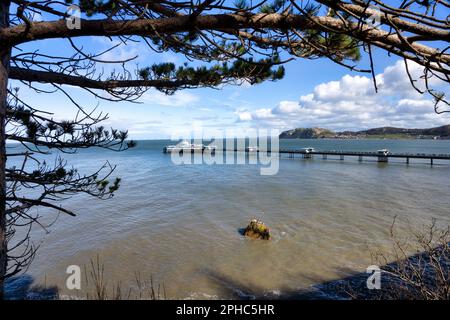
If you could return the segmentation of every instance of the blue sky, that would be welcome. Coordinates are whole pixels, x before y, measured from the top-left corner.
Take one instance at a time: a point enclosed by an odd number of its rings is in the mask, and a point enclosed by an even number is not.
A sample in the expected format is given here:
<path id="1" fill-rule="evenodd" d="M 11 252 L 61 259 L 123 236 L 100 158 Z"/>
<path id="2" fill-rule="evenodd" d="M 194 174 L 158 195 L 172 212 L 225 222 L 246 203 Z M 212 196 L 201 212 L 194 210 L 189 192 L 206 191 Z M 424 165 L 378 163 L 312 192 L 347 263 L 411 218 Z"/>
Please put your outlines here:
<path id="1" fill-rule="evenodd" d="M 99 100 L 78 88 L 65 87 L 73 96 L 88 109 L 96 107 L 98 111 L 108 113 L 110 118 L 105 122 L 106 126 L 129 130 L 132 139 L 147 139 L 170 138 L 174 130 L 186 129 L 192 126 L 219 129 L 257 128 L 286 130 L 296 127 L 318 126 L 336 130 L 354 130 L 381 126 L 426 127 L 450 124 L 450 115 L 444 114 L 438 115 L 434 113 L 432 98 L 428 96 L 420 96 L 412 89 L 406 76 L 403 61 L 396 57 L 389 57 L 384 51 L 375 49 L 374 53 L 376 74 L 380 89 L 376 95 L 370 75 L 352 72 L 325 59 L 311 60 L 298 59 L 287 64 L 285 78 L 276 82 L 266 82 L 258 85 L 226 86 L 219 89 L 192 89 L 180 91 L 171 97 L 150 89 L 140 100 L 138 104 L 123 102 L 116 103 Z M 54 113 L 55 118 L 70 118 L 77 112 L 76 108 L 60 93 L 51 94 L 35 93 L 16 81 L 12 81 L 10 85 L 20 87 L 20 97 L 38 108 Z M 170 53 L 156 54 L 143 44 L 130 43 L 109 53 L 104 57 L 117 59 L 138 56 L 136 60 L 128 64 L 129 68 L 143 67 L 154 63 L 168 61 L 180 64 L 185 61 L 183 57 Z M 69 48 L 65 40 L 46 40 L 23 45 L 23 49 L 38 50 L 42 53 L 61 55 L 68 52 Z M 78 45 L 92 52 L 103 50 L 113 43 L 104 38 L 82 38 L 74 40 Z M 420 76 L 421 68 L 412 64 L 411 68 L 416 76 Z M 362 68 L 368 68 L 367 56 L 359 63 Z M 105 75 L 112 71 L 112 65 L 104 65 Z M 435 84 L 448 93 L 448 85 Z"/>

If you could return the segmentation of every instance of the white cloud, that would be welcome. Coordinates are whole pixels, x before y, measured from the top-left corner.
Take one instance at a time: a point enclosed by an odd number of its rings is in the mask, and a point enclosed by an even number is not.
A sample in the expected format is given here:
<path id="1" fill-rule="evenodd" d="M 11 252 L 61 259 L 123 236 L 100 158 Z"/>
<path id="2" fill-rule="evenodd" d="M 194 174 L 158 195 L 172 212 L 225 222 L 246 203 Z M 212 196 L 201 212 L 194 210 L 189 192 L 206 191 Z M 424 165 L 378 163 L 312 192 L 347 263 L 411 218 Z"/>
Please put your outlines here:
<path id="1" fill-rule="evenodd" d="M 278 106 L 273 109 L 272 112 L 275 114 L 288 114 L 295 113 L 300 111 L 300 107 L 299 103 L 291 101 L 281 101 L 278 105 Z"/>
<path id="2" fill-rule="evenodd" d="M 164 106 L 183 107 L 191 105 L 199 101 L 199 97 L 198 96 L 186 91 L 179 91 L 172 95 L 167 95 L 159 91 L 155 90 L 150 90 L 142 97 L 141 101 L 147 104 L 154 104 Z"/>
<path id="3" fill-rule="evenodd" d="M 370 96 L 374 94 L 373 87 L 371 83 L 371 79 L 363 76 L 355 76 L 345 75 L 341 80 L 337 81 L 333 81 L 326 83 L 321 84 L 315 87 L 314 92 L 314 96 L 317 100 L 328 101 L 341 101 L 344 99 L 349 100 L 353 100 L 360 97 L 366 97 Z"/>
<path id="4" fill-rule="evenodd" d="M 284 129 L 302 126 L 301 127 L 319 126 L 337 130 L 360 129 L 383 126 L 422 127 L 443 125 L 450 123 L 450 114 L 439 115 L 434 112 L 434 104 L 431 97 L 419 94 L 411 85 L 403 61 L 399 61 L 392 66 L 387 67 L 382 73 L 376 76 L 378 88 L 378 93 L 375 92 L 372 77 L 344 75 L 341 79 L 320 84 L 315 87 L 311 93 L 301 96 L 298 101 L 281 101 L 273 108 L 264 108 L 251 111 L 247 110 L 237 110 L 238 121 L 245 121 L 255 126 L 266 126 Z M 409 63 L 409 72 L 418 80 L 422 72 L 422 67 L 416 64 Z M 443 87 L 437 79 L 431 79 L 434 85 Z M 420 87 L 420 80 L 416 83 Z"/>
<path id="5" fill-rule="evenodd" d="M 259 109 L 255 111 L 252 115 L 255 119 L 266 119 L 273 118 L 272 110 L 268 108 L 264 109 Z"/>
<path id="6" fill-rule="evenodd" d="M 240 121 L 250 121 L 254 118 L 252 118 L 252 114 L 250 112 L 246 111 L 241 111 L 243 112 L 237 112 L 239 120 Z"/>
<path id="7" fill-rule="evenodd" d="M 134 64 L 138 62 L 142 62 L 145 55 L 143 55 L 147 48 L 141 43 L 131 42 L 127 42 L 127 45 L 123 44 L 121 40 L 117 39 L 113 39 L 98 37 L 92 37 L 92 42 L 101 48 L 97 51 L 107 51 L 98 57 L 96 58 L 100 60 L 111 61 L 123 61 L 135 58 L 132 62 Z"/>

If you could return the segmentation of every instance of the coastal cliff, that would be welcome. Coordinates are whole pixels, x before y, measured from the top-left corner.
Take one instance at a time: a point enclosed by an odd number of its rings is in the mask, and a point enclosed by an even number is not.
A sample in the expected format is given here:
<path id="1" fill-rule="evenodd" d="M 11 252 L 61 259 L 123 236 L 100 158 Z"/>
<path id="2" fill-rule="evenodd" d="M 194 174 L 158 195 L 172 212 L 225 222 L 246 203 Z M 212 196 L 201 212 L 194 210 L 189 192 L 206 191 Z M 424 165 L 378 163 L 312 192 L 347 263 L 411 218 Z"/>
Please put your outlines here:
<path id="1" fill-rule="evenodd" d="M 411 129 L 391 127 L 382 127 L 359 131 L 349 131 L 335 132 L 328 129 L 314 127 L 316 128 L 298 128 L 282 132 L 279 136 L 280 139 L 321 139 L 325 138 L 344 139 L 374 139 L 378 138 L 407 139 L 450 139 L 450 125 L 446 125 L 438 127 L 422 129 Z"/>

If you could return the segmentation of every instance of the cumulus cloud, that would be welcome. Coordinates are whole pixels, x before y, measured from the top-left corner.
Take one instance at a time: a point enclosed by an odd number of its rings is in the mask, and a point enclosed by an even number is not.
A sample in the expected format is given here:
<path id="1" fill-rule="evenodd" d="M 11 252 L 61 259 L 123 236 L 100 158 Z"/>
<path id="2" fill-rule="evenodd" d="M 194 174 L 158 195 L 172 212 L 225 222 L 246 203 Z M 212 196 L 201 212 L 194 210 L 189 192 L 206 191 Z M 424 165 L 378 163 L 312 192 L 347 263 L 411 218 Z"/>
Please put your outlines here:
<path id="1" fill-rule="evenodd" d="M 247 111 L 239 111 L 237 112 L 239 120 L 240 121 L 249 121 L 253 120 L 254 117 L 251 112 Z"/>
<path id="2" fill-rule="evenodd" d="M 159 91 L 155 90 L 149 90 L 141 99 L 144 103 L 149 104 L 154 104 L 164 106 L 182 107 L 191 105 L 199 101 L 199 97 L 198 96 L 186 91 L 179 91 L 172 95 L 167 95 Z"/>
<path id="3" fill-rule="evenodd" d="M 434 103 L 430 97 L 419 94 L 411 85 L 403 61 L 399 61 L 395 64 L 388 67 L 380 74 L 376 76 L 378 88 L 378 93 L 375 92 L 372 78 L 358 75 L 345 75 L 341 79 L 324 83 L 317 85 L 311 93 L 301 96 L 298 101 L 280 101 L 274 108 L 263 108 L 255 110 L 237 110 L 237 114 L 239 122 L 248 122 L 255 126 L 265 126 L 283 129 L 297 127 L 321 126 L 337 130 L 360 129 L 381 126 L 421 127 L 442 125 L 450 123 L 450 115 L 437 115 L 434 111 Z M 409 69 L 414 78 L 418 79 L 422 73 L 422 68 L 416 64 L 410 64 Z M 433 84 L 439 86 L 439 80 L 432 79 Z"/>
<path id="4" fill-rule="evenodd" d="M 300 107 L 299 103 L 291 101 L 281 101 L 276 107 L 272 109 L 272 113 L 277 114 L 290 114 L 297 113 L 300 111 Z"/>

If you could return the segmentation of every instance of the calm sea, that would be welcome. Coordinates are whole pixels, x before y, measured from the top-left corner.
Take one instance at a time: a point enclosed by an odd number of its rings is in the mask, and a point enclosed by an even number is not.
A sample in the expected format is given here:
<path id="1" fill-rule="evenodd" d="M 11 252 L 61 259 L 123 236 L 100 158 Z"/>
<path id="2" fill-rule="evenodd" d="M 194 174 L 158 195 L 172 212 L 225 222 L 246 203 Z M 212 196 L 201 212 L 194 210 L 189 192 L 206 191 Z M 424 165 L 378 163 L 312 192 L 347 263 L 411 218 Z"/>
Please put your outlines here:
<path id="1" fill-rule="evenodd" d="M 284 297 L 303 290 L 316 290 L 323 283 L 343 278 L 356 272 L 364 272 L 371 263 L 370 251 L 389 249 L 389 228 L 396 215 L 400 229 L 428 224 L 433 216 L 442 224 L 450 223 L 450 163 L 433 165 L 413 160 L 408 166 L 401 160 L 387 164 L 370 161 L 327 159 L 281 159 L 278 174 L 271 176 L 261 176 L 259 165 L 175 165 L 162 149 L 170 141 L 139 141 L 136 148 L 120 153 L 102 150 L 83 150 L 74 155 L 64 155 L 68 162 L 86 174 L 93 171 L 106 161 L 118 166 L 113 176 L 122 177 L 121 188 L 113 199 L 102 201 L 79 195 L 64 201 L 65 206 L 75 211 L 78 217 L 61 215 L 48 234 L 36 227 L 32 238 L 41 248 L 27 273 L 37 284 L 58 285 L 65 295 L 81 294 L 65 289 L 66 268 L 70 265 L 88 266 L 90 259 L 99 255 L 110 283 L 121 281 L 123 286 L 134 286 L 135 273 L 139 272 L 142 278 L 152 277 L 156 283 L 164 283 L 168 298 L 227 298 Z M 450 141 L 412 140 L 283 140 L 280 147 L 313 147 L 319 150 L 351 150 L 372 151 L 386 147 L 393 152 L 450 153 Z M 244 238 L 239 232 L 254 216 L 261 219 L 273 230 L 272 241 L 257 241 Z M 51 219 L 55 214 L 39 208 L 39 213 Z"/>

